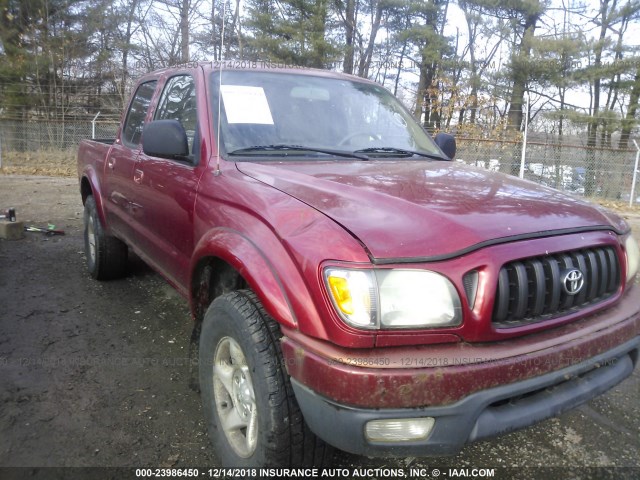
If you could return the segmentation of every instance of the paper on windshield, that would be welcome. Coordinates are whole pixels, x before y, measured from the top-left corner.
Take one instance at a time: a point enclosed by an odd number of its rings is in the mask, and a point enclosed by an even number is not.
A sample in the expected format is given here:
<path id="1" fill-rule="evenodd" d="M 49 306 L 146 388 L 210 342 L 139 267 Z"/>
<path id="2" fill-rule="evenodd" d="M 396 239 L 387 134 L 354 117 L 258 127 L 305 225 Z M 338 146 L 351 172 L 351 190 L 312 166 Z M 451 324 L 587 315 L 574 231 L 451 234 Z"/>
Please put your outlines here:
<path id="1" fill-rule="evenodd" d="M 269 105 L 264 91 L 262 87 L 231 85 L 222 85 L 221 90 L 228 123 L 233 124 L 261 124 L 272 125 L 274 124 Z"/>

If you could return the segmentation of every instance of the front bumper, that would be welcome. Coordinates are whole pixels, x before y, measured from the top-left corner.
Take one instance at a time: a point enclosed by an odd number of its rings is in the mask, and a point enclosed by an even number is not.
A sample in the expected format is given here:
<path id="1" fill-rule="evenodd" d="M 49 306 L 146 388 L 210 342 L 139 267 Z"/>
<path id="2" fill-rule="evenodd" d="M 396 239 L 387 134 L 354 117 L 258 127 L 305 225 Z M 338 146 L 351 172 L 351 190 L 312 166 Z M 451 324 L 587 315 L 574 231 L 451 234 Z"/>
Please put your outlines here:
<path id="1" fill-rule="evenodd" d="M 305 419 L 312 431 L 328 443 L 342 450 L 356 454 L 372 456 L 415 456 L 455 454 L 461 450 L 465 443 L 515 430 L 535 423 L 577 406 L 608 390 L 629 376 L 637 363 L 640 349 L 640 335 L 618 347 L 581 363 L 537 377 L 514 383 L 476 392 L 451 405 L 421 408 L 369 409 L 342 405 L 319 395 L 292 378 L 293 389 Z M 368 421 L 390 419 L 415 418 L 430 417 L 435 418 L 434 428 L 425 440 L 399 443 L 370 442 L 365 435 L 365 427 Z"/>
<path id="2" fill-rule="evenodd" d="M 283 328 L 282 349 L 284 360 L 303 414 L 311 429 L 328 443 L 350 452 L 369 455 L 432 455 L 455 454 L 467 442 L 521 428 L 581 404 L 611 388 L 630 375 L 638 360 L 640 348 L 640 298 L 634 288 L 616 305 L 589 317 L 546 331 L 498 342 L 474 344 L 466 343 L 361 349 L 349 349 L 308 337 L 297 331 Z M 414 418 L 431 417 L 436 419 L 434 428 L 424 441 L 398 444 L 369 442 L 365 437 L 365 424 L 372 420 Z"/>

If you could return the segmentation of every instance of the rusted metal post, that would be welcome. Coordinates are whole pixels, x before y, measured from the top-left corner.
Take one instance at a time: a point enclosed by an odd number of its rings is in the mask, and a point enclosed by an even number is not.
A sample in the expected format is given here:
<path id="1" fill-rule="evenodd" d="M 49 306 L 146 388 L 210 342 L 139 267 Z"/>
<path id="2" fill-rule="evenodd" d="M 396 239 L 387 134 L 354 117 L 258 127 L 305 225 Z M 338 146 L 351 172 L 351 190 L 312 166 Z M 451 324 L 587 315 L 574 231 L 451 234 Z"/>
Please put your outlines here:
<path id="1" fill-rule="evenodd" d="M 636 153 L 635 162 L 632 180 L 631 190 L 629 202 L 629 206 L 632 207 L 633 205 L 635 193 L 635 186 L 637 177 L 639 160 L 640 160 L 640 148 L 636 140 L 632 140 L 635 146 L 637 151 Z"/>

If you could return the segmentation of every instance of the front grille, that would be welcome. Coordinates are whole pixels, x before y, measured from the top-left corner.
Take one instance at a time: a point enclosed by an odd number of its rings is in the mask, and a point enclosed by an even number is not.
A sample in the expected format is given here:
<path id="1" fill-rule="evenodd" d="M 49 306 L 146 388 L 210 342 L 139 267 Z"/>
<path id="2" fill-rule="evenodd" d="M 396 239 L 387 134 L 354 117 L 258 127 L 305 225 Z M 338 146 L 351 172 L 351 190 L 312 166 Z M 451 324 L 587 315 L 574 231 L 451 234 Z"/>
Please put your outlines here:
<path id="1" fill-rule="evenodd" d="M 528 258 L 509 263 L 500 268 L 493 317 L 493 325 L 499 328 L 507 328 L 537 322 L 573 312 L 611 297 L 620 287 L 620 269 L 616 251 L 611 247 L 599 247 Z M 583 284 L 576 294 L 567 293 L 577 287 L 580 275 L 576 274 L 573 270 L 578 270 L 582 274 Z"/>

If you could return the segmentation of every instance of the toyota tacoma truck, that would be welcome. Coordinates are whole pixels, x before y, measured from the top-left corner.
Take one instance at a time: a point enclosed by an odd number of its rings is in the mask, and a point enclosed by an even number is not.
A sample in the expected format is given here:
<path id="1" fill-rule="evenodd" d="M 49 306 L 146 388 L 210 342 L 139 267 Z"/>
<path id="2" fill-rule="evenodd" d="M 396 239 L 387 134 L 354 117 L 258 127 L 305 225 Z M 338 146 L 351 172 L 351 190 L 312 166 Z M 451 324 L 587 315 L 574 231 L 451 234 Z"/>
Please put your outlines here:
<path id="1" fill-rule="evenodd" d="M 432 139 L 400 103 L 382 86 L 358 77 L 316 70 L 197 65 L 148 73 L 137 84 L 115 139 L 82 141 L 78 155 L 78 172 L 84 211 L 84 238 L 89 273 L 98 281 L 124 276 L 129 249 L 151 265 L 189 302 L 194 322 L 192 343 L 209 435 L 222 464 L 233 467 L 318 465 L 326 462 L 332 447 L 367 456 L 436 456 L 456 453 L 469 442 L 521 428 L 581 404 L 613 387 L 632 373 L 640 350 L 640 291 L 636 281 L 640 253 L 627 223 L 616 215 L 572 196 L 520 179 L 454 162 L 455 140 L 447 134 Z"/>

